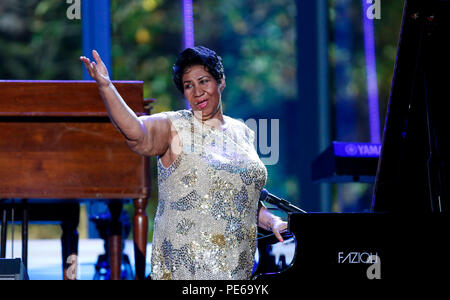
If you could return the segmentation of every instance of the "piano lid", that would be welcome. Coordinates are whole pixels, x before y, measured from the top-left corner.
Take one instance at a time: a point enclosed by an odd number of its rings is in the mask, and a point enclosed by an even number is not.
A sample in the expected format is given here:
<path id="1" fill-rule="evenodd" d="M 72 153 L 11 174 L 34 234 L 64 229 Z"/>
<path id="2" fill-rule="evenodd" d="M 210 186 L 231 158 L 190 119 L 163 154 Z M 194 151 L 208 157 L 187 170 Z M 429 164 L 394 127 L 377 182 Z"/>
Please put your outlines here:
<path id="1" fill-rule="evenodd" d="M 449 145 L 450 135 L 445 126 L 449 116 L 450 97 L 448 90 L 450 83 L 450 50 L 447 42 L 450 35 L 450 1 L 436 0 L 423 1 L 419 0 L 406 0 L 404 8 L 400 35 L 383 138 L 374 189 L 372 207 L 373 211 L 402 212 L 441 212 L 448 211 L 449 165 Z"/>

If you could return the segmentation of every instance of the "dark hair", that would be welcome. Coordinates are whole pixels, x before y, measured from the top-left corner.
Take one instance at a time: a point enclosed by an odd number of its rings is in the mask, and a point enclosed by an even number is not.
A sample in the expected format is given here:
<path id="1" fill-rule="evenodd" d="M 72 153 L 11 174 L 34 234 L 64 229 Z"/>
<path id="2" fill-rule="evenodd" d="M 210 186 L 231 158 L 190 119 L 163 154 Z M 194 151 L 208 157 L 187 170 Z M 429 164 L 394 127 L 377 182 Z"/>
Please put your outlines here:
<path id="1" fill-rule="evenodd" d="M 224 76 L 224 70 L 221 57 L 217 55 L 214 51 L 203 46 L 197 46 L 192 48 L 187 48 L 180 53 L 178 57 L 176 62 L 173 67 L 173 74 L 172 79 L 178 90 L 182 93 L 184 93 L 184 87 L 182 81 L 182 77 L 186 69 L 194 65 L 202 65 L 206 67 L 208 71 L 219 84 Z"/>

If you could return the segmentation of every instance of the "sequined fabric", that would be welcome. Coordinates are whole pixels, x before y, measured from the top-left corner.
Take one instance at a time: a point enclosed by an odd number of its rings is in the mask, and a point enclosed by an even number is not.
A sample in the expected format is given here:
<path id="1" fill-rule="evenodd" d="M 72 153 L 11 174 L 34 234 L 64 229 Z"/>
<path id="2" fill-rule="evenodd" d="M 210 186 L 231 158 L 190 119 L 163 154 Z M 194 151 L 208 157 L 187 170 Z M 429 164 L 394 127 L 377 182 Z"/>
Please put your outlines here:
<path id="1" fill-rule="evenodd" d="M 266 168 L 260 160 L 253 145 L 255 135 L 243 122 L 224 116 L 227 125 L 225 130 L 220 130 L 198 121 L 188 109 L 174 112 L 166 112 L 182 143 L 182 152 L 170 166 L 164 167 L 158 157 L 158 174 L 159 202 L 155 218 L 152 248 L 152 279 L 197 280 L 250 279 L 256 247 L 257 214 L 258 202 L 261 190 L 265 184 L 267 176 Z"/>

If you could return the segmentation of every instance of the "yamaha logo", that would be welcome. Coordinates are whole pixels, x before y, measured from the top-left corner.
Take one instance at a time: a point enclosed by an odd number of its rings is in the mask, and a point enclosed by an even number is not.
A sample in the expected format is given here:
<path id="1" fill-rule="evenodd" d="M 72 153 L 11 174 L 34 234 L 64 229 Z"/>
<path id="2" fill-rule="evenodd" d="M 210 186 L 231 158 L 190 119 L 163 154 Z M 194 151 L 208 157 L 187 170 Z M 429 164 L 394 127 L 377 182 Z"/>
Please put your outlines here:
<path id="1" fill-rule="evenodd" d="M 347 146 L 346 144 L 345 150 L 348 155 L 353 156 L 357 154 L 358 152 L 358 151 L 357 147 L 353 144 L 348 144 Z"/>
<path id="2" fill-rule="evenodd" d="M 351 156 L 370 157 L 376 157 L 380 156 L 381 144 L 374 144 L 353 143 L 345 145 L 345 152 L 346 156 Z"/>

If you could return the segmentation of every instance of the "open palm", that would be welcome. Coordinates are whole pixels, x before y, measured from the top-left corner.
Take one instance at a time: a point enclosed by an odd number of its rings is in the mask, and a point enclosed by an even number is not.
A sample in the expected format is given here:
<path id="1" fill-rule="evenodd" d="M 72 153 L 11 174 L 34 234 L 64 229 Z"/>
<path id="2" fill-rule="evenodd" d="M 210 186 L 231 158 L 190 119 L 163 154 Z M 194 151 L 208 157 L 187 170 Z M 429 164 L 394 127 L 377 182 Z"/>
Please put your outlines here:
<path id="1" fill-rule="evenodd" d="M 92 53 L 95 60 L 95 62 L 91 62 L 88 57 L 82 56 L 81 55 L 80 59 L 84 64 L 87 70 L 89 75 L 96 81 L 100 88 L 101 87 L 105 87 L 109 86 L 111 82 L 108 71 L 105 65 L 101 59 L 100 56 L 96 50 L 93 50 Z"/>

